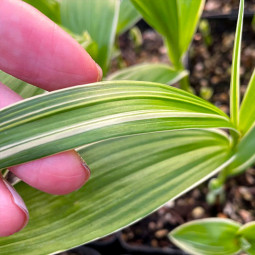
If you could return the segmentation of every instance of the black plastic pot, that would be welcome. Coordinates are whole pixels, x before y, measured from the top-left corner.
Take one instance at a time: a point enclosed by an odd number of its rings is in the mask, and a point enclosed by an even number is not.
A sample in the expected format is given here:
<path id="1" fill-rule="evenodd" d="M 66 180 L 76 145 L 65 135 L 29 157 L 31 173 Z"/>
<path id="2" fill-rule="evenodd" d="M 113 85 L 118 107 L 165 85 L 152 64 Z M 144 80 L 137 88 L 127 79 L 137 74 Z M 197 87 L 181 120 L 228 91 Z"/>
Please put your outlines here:
<path id="1" fill-rule="evenodd" d="M 115 255 L 187 255 L 186 253 L 178 249 L 165 248 L 163 249 L 159 248 L 155 248 L 144 246 L 135 246 L 137 245 L 132 246 L 128 244 L 121 238 L 121 233 L 116 233 L 118 234 L 113 235 L 110 240 L 104 241 L 95 241 L 91 243 L 74 249 L 70 251 L 72 253 L 70 254 L 89 255 L 110 255 L 108 254 Z"/>

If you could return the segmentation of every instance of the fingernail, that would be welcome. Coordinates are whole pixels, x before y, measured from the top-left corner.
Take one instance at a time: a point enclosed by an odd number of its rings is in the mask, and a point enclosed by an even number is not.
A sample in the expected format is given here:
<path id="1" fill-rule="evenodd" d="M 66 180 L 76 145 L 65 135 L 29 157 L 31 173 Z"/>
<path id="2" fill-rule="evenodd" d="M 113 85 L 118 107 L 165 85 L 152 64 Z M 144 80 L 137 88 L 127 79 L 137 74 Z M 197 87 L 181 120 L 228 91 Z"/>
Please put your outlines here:
<path id="1" fill-rule="evenodd" d="M 7 181 L 3 179 L 3 181 L 5 185 L 11 194 L 13 199 L 13 202 L 25 213 L 26 217 L 26 219 L 23 225 L 23 228 L 27 223 L 29 218 L 29 214 L 25 204 L 23 200 L 17 192 Z"/>
<path id="2" fill-rule="evenodd" d="M 88 172 L 89 176 L 91 175 L 91 171 L 88 165 L 83 161 L 82 164 L 86 171 Z"/>
<path id="3" fill-rule="evenodd" d="M 80 154 L 77 153 L 80 158 L 82 164 L 85 170 L 89 175 L 90 176 L 91 175 L 91 171 L 89 167 L 84 160 L 80 155 Z"/>
<path id="4" fill-rule="evenodd" d="M 103 74 L 101 67 L 96 63 L 97 68 L 98 70 L 98 74 L 97 81 L 101 81 Z"/>

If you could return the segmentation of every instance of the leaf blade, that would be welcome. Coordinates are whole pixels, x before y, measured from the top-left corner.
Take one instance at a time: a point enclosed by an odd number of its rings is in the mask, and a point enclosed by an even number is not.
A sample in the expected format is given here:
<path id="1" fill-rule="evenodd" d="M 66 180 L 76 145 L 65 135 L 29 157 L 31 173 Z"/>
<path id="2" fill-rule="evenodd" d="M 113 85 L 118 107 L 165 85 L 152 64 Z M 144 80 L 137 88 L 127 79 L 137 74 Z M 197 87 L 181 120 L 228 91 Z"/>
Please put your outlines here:
<path id="1" fill-rule="evenodd" d="M 44 93 L 44 90 L 27 83 L 20 80 L 0 70 L 0 81 L 7 86 L 24 98 L 27 98 Z"/>
<path id="2" fill-rule="evenodd" d="M 191 94 L 169 86 L 155 83 L 128 81 L 111 81 L 86 85 L 62 90 L 46 94 L 15 104 L 0 111 L 0 169 L 43 157 L 73 148 L 106 139 L 122 136 L 158 131 L 193 128 L 233 128 L 228 118 L 221 110 L 207 102 Z"/>
<path id="3" fill-rule="evenodd" d="M 178 3 L 179 23 L 180 30 L 179 37 L 179 44 L 181 56 L 182 56 L 186 53 L 196 31 L 200 17 L 201 17 L 203 9 L 205 4 L 205 0 L 194 1 L 192 0 L 178 0 L 177 3 Z"/>
<path id="4" fill-rule="evenodd" d="M 125 32 L 134 25 L 141 19 L 141 15 L 139 13 L 135 8 L 131 2 L 130 0 L 122 0 L 120 4 L 119 16 L 118 21 L 117 29 L 116 33 L 119 34 L 121 34 Z"/>
<path id="5" fill-rule="evenodd" d="M 244 4 L 244 0 L 240 0 L 239 12 L 236 31 L 234 47 L 232 65 L 231 75 L 230 96 L 230 113 L 231 119 L 235 126 L 237 127 L 239 123 L 239 115 L 240 93 L 240 67 L 241 47 L 241 43 L 243 26 Z"/>
<path id="6" fill-rule="evenodd" d="M 179 47 L 179 39 L 178 41 L 179 36 L 178 15 L 177 3 L 176 0 L 172 1 L 166 0 L 148 1 L 140 0 L 131 0 L 134 5 L 137 9 L 142 15 L 145 20 L 166 39 L 170 58 L 172 62 L 175 67 L 179 66 L 179 62 L 181 57 Z M 169 25 L 167 24 L 171 24 L 171 28 Z"/>
<path id="7" fill-rule="evenodd" d="M 255 92 L 255 70 L 254 70 L 251 78 L 246 92 L 243 100 L 241 105 L 240 114 L 240 119 L 239 128 L 242 133 L 243 134 L 244 134 L 251 128 L 255 121 L 254 117 L 255 111 L 254 101 L 253 96 Z"/>
<path id="8" fill-rule="evenodd" d="M 156 82 L 164 84 L 168 84 L 171 85 L 177 82 L 184 77 L 188 75 L 188 71 L 177 71 L 170 67 L 170 66 L 163 64 L 139 64 L 124 69 L 114 73 L 107 77 L 107 80 L 128 80 L 145 81 Z"/>
<path id="9" fill-rule="evenodd" d="M 131 0 L 136 8 L 142 15 L 145 20 L 156 30 L 164 37 L 168 50 L 168 54 L 171 61 L 176 69 L 183 69 L 182 58 L 186 52 L 191 42 L 193 36 L 197 27 L 198 22 L 201 15 L 205 0 L 199 0 L 195 1 L 191 0 L 160 0 L 156 1 L 136 0 Z"/>
<path id="10" fill-rule="evenodd" d="M 56 0 L 42 0 L 38 1 L 28 0 L 22 0 L 33 6 L 48 17 L 49 18 L 55 22 L 59 24 L 61 20 L 60 17 L 60 5 L 58 1 Z"/>
<path id="11" fill-rule="evenodd" d="M 30 212 L 30 221 L 27 227 L 21 232 L 7 238 L 0 238 L 0 254 L 14 254 L 19 250 L 26 254 L 33 254 L 36 249 L 38 254 L 47 254 L 62 250 L 68 249 L 103 236 L 117 230 L 146 215 L 164 203 L 196 185 L 209 175 L 215 174 L 215 169 L 223 167 L 222 164 L 228 160 L 229 141 L 227 137 L 218 132 L 208 130 L 186 130 L 174 132 L 168 131 L 112 139 L 89 145 L 79 151 L 90 167 L 92 171 L 91 179 L 82 189 L 67 196 L 55 197 L 35 190 L 20 182 L 16 188 L 25 200 Z"/>
<path id="12" fill-rule="evenodd" d="M 182 225 L 177 228 L 170 233 L 170 238 L 176 245 L 180 247 L 184 250 L 192 254 L 209 255 L 231 255 L 236 253 L 241 250 L 241 245 L 237 236 L 237 233 L 241 225 L 231 220 L 216 218 L 210 218 L 208 219 L 196 220 Z"/>
<path id="13" fill-rule="evenodd" d="M 233 158 L 234 156 L 234 160 L 229 166 L 227 172 L 228 175 L 235 175 L 240 173 L 246 169 L 250 166 L 255 162 L 255 151 L 254 147 L 255 133 L 255 126 L 253 126 L 246 135 L 242 138 L 237 147 L 234 153 Z"/>
<path id="14" fill-rule="evenodd" d="M 106 0 L 108 1 L 100 0 L 95 1 L 93 0 L 78 0 L 74 1 L 64 0 L 61 3 L 61 16 L 62 24 L 73 32 L 77 34 L 81 34 L 87 31 L 93 40 L 97 43 L 98 47 L 98 56 L 94 60 L 100 65 L 103 70 L 104 74 L 106 74 L 111 54 L 113 47 L 117 24 L 118 19 L 119 7 L 119 0 Z"/>
<path id="15" fill-rule="evenodd" d="M 248 241 L 248 247 L 243 247 L 243 251 L 244 249 L 248 254 L 253 255 L 255 254 L 255 240 L 254 236 L 255 226 L 255 222 L 250 222 L 242 226 L 238 232 L 238 236 L 239 235 L 243 238 L 244 238 L 247 243 Z"/>

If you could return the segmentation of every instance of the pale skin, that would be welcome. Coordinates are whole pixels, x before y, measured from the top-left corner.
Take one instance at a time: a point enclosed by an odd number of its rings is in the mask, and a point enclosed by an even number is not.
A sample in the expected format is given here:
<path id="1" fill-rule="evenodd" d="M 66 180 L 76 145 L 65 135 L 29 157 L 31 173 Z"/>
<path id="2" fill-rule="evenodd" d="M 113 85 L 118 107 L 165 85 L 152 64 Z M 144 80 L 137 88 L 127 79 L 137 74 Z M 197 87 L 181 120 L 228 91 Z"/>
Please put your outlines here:
<path id="1" fill-rule="evenodd" d="M 99 81 L 102 76 L 102 72 L 100 68 L 91 58 L 70 36 L 37 10 L 25 3 L 19 0 L 0 0 L 0 69 L 16 77 L 46 90 L 51 91 L 72 86 Z M 90 170 L 84 163 L 76 152 L 72 150 L 20 165 L 10 167 L 9 170 L 23 181 L 35 188 L 51 194 L 62 195 L 67 194 L 76 190 L 83 186 L 90 176 Z M 12 186 L 3 179 L 0 171 L 0 237 L 11 235 L 19 231 L 27 224 L 29 216 L 27 209 L 22 199 L 17 193 Z M 6 107 L 21 100 L 21 97 L 6 86 L 0 82 L 0 108 Z"/>

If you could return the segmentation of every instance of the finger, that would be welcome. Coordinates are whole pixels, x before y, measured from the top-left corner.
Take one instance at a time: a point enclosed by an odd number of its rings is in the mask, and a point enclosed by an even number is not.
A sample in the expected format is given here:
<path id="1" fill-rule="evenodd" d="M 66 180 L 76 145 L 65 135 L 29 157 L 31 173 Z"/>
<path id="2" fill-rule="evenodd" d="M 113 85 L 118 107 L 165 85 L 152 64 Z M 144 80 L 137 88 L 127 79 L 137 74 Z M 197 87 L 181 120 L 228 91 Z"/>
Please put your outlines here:
<path id="1" fill-rule="evenodd" d="M 83 48 L 72 38 L 52 21 L 45 16 L 33 7 L 22 1 L 16 0 L 0 0 L 0 7 L 0 69 L 18 78 L 42 88 L 50 91 L 71 86 L 99 81 L 102 75 L 102 71 Z"/>
<path id="2" fill-rule="evenodd" d="M 20 230 L 27 224 L 29 216 L 28 213 L 27 209 L 23 201 L 13 187 L 0 177 L 0 237 L 12 235 Z"/>
<path id="3" fill-rule="evenodd" d="M 80 158 L 75 151 L 69 151 L 53 155 L 48 157 L 9 168 L 10 171 L 25 182 L 34 187 L 45 192 L 58 195 L 63 195 L 74 191 L 80 188 L 88 180 L 90 175 L 89 168 L 82 162 Z"/>
<path id="4" fill-rule="evenodd" d="M 69 193 L 80 188 L 88 180 L 90 175 L 90 171 L 86 164 L 84 163 L 76 152 L 72 150 L 34 161 L 30 162 L 20 165 L 12 167 L 9 170 L 13 172 L 14 174 L 25 182 L 34 187 L 45 192 L 53 194 L 58 194 L 60 195 Z M 3 107 L 20 100 L 20 96 L 4 85 L 0 83 L 0 107 Z"/>

